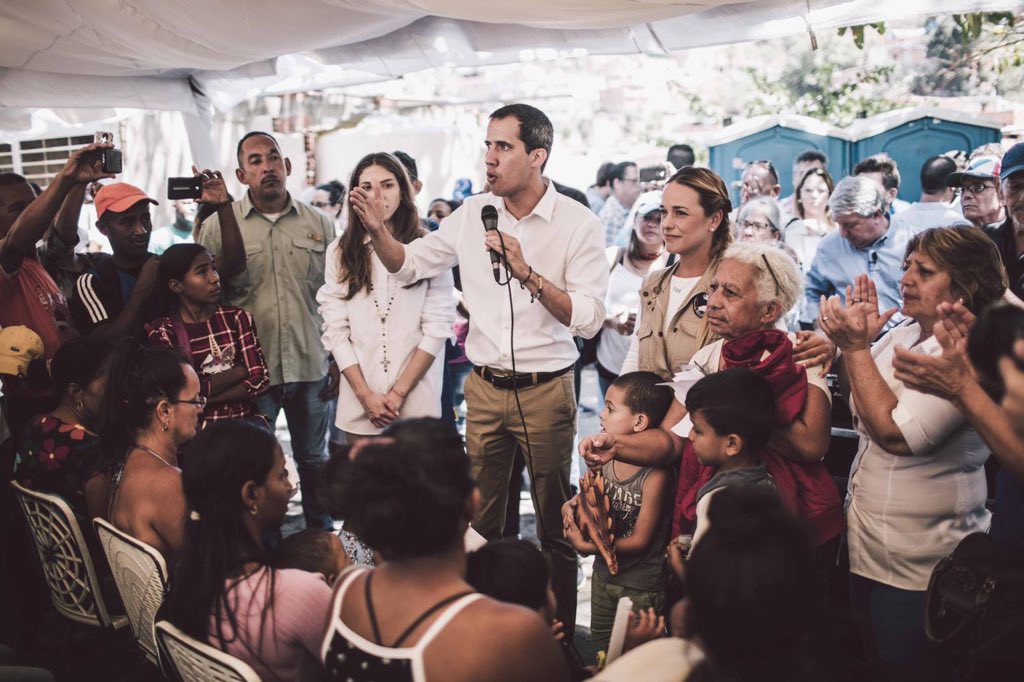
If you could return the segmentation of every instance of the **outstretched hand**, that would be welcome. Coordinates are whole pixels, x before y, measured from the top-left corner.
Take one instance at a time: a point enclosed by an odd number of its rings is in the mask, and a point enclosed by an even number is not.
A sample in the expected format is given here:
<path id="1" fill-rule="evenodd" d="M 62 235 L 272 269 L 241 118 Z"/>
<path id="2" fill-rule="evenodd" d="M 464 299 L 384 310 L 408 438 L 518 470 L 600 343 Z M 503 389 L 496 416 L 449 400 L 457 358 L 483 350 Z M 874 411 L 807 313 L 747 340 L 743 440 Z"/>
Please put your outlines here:
<path id="1" fill-rule="evenodd" d="M 378 233 L 385 228 L 385 223 L 398 207 L 391 207 L 382 193 L 380 185 L 374 185 L 372 193 L 361 187 L 353 187 L 349 194 L 350 202 L 354 211 L 368 231 L 372 234 Z"/>
<path id="2" fill-rule="evenodd" d="M 602 466 L 615 458 L 615 440 L 613 435 L 603 432 L 583 439 L 580 443 L 578 449 L 580 454 L 584 459 L 588 467 L 593 468 L 597 468 Z"/>
<path id="3" fill-rule="evenodd" d="M 822 295 L 819 306 L 819 327 L 838 348 L 844 352 L 870 349 L 870 345 L 897 311 L 895 307 L 883 312 L 879 312 L 877 292 L 874 284 L 867 275 L 863 274 L 857 277 L 853 286 L 846 287 L 846 301 L 845 306 L 837 295 L 827 299 Z"/>
<path id="4" fill-rule="evenodd" d="M 942 349 L 942 355 L 936 356 L 911 351 L 899 346 L 895 346 L 893 364 L 896 378 L 912 389 L 955 402 L 962 393 L 966 385 L 975 379 L 967 354 L 967 334 L 976 317 L 959 302 L 955 304 L 943 303 L 938 308 L 941 319 L 933 325 L 933 332 Z"/>

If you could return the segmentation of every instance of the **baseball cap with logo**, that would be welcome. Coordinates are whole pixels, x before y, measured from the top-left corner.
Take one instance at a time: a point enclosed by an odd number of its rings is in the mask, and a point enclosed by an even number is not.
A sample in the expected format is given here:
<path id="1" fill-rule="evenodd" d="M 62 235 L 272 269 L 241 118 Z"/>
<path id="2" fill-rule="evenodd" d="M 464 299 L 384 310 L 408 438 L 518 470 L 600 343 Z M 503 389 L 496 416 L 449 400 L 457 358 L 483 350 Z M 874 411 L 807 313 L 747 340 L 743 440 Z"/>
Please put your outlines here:
<path id="1" fill-rule="evenodd" d="M 96 193 L 94 201 L 98 219 L 108 210 L 119 213 L 127 210 L 140 201 L 148 201 L 155 205 L 159 205 L 157 201 L 151 198 L 139 188 L 127 183 L 119 182 L 105 185 Z"/>
<path id="2" fill-rule="evenodd" d="M 16 376 L 26 376 L 30 362 L 43 356 L 44 349 L 42 341 L 38 334 L 25 326 L 10 326 L 0 330 L 0 374 Z"/>
<path id="3" fill-rule="evenodd" d="M 1001 160 L 994 156 L 979 156 L 972 160 L 965 170 L 961 172 L 955 172 L 946 177 L 946 187 L 959 187 L 963 185 L 971 179 L 988 180 L 992 180 L 998 177 L 1000 170 Z"/>
<path id="4" fill-rule="evenodd" d="M 1001 181 L 1005 181 L 1010 175 L 1024 170 L 1024 142 L 1020 142 L 1011 147 L 1004 155 L 1002 161 L 1002 165 L 999 176 Z"/>

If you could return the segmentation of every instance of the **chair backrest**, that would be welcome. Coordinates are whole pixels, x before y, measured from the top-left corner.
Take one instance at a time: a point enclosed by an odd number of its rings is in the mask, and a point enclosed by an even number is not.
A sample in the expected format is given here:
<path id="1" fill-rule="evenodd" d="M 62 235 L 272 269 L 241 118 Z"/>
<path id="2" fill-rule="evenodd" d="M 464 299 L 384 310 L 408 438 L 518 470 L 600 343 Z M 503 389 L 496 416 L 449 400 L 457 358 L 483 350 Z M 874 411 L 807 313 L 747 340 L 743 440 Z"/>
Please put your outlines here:
<path id="1" fill-rule="evenodd" d="M 260 682 L 260 678 L 250 666 L 238 659 L 207 644 L 198 641 L 183 632 L 168 621 L 161 621 L 155 624 L 156 639 L 159 645 L 166 654 L 179 679 L 187 681 L 198 680 L 217 682 Z"/>
<path id="2" fill-rule="evenodd" d="M 13 481 L 11 483 L 32 535 L 52 601 L 58 612 L 74 621 L 104 627 L 112 626 L 112 619 L 101 593 L 90 553 L 76 517 L 66 502 L 58 496 L 32 491 Z"/>
<path id="3" fill-rule="evenodd" d="M 154 664 L 158 664 L 158 654 L 154 631 L 156 613 L 163 602 L 167 590 L 168 572 L 165 560 L 159 552 L 149 545 L 119 530 L 105 520 L 97 518 L 93 522 L 109 564 L 133 634 L 143 652 Z"/>

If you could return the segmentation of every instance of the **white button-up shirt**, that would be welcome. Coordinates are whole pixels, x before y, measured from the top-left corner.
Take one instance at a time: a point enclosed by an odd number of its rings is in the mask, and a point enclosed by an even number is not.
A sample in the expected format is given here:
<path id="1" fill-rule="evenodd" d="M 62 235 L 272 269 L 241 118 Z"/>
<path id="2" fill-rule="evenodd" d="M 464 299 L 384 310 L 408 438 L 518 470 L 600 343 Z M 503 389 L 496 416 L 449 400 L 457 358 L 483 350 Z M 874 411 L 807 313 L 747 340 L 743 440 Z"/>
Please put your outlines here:
<path id="1" fill-rule="evenodd" d="M 892 362 L 896 345 L 931 355 L 941 354 L 941 348 L 933 336 L 917 345 L 921 329 L 917 322 L 908 322 L 891 329 L 871 350 L 882 377 L 893 391 L 898 402 L 891 415 L 913 454 L 906 456 L 891 455 L 873 441 L 858 417 L 857 404 L 851 400 L 855 428 L 860 436 L 859 451 L 853 463 L 847 498 L 848 541 L 851 573 L 905 590 L 924 591 L 927 587 L 932 570 L 968 533 L 987 531 L 991 517 L 985 506 L 987 490 L 984 466 L 990 452 L 962 414 L 950 401 L 909 389 L 894 377 Z"/>
<path id="2" fill-rule="evenodd" d="M 595 214 L 578 202 L 558 194 L 551 182 L 546 180 L 547 190 L 531 213 L 518 220 L 504 208 L 504 200 L 489 193 L 468 197 L 460 208 L 443 220 L 438 230 L 405 246 L 405 262 L 394 276 L 405 283 L 432 277 L 459 264 L 464 300 L 471 317 L 465 352 L 471 363 L 504 371 L 512 371 L 513 329 L 516 372 L 551 372 L 573 365 L 579 355 L 572 335 L 591 338 L 601 329 L 605 316 L 604 300 L 608 281 L 608 267 L 605 254 L 603 227 Z M 495 283 L 480 216 L 482 207 L 489 204 L 498 209 L 498 229 L 515 237 L 520 242 L 524 259 L 534 271 L 569 295 L 572 305 L 570 325 L 566 328 L 538 301 L 531 303 L 529 290 L 523 289 L 514 278 L 511 284 L 513 316 L 506 287 Z"/>
<path id="3" fill-rule="evenodd" d="M 351 299 L 345 300 L 349 284 L 338 282 L 339 237 L 327 248 L 325 283 L 316 295 L 323 324 L 322 344 L 332 354 L 340 370 L 358 364 L 369 389 L 385 395 L 394 385 L 417 348 L 436 357 L 433 365 L 408 394 L 400 411 L 400 418 L 440 417 L 445 340 L 451 336 L 456 304 L 451 270 L 444 270 L 411 286 L 405 286 L 388 273 L 377 255 L 371 252 L 373 291 L 360 291 Z M 336 425 L 346 432 L 364 435 L 377 434 L 381 431 L 370 422 L 347 380 L 343 376 L 339 388 Z"/>

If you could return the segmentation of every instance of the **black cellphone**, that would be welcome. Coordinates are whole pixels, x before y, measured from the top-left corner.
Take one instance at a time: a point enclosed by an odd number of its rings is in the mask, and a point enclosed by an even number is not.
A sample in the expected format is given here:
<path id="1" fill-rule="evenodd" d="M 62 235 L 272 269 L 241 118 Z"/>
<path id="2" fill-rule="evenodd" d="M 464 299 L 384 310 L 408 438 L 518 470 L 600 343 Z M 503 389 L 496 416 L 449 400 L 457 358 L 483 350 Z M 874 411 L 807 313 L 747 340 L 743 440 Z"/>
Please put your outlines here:
<path id="1" fill-rule="evenodd" d="M 190 176 L 186 177 L 172 177 L 168 178 L 167 189 L 167 196 L 169 200 L 176 200 L 191 199 L 198 200 L 202 194 L 202 178 L 198 176 Z"/>
<path id="2" fill-rule="evenodd" d="M 101 151 L 102 169 L 104 173 L 120 174 L 123 170 L 123 158 L 122 151 L 118 149 L 105 149 Z M 101 131 L 97 131 L 94 136 L 95 142 L 109 143 L 113 145 L 113 133 Z"/>
<path id="3" fill-rule="evenodd" d="M 664 165 L 659 165 L 641 168 L 639 171 L 639 181 L 643 183 L 656 182 L 660 182 L 665 180 L 667 176 L 667 172 Z"/>

